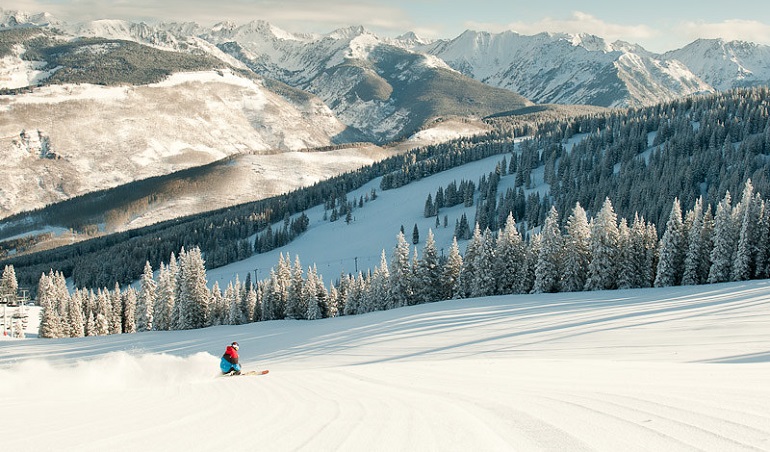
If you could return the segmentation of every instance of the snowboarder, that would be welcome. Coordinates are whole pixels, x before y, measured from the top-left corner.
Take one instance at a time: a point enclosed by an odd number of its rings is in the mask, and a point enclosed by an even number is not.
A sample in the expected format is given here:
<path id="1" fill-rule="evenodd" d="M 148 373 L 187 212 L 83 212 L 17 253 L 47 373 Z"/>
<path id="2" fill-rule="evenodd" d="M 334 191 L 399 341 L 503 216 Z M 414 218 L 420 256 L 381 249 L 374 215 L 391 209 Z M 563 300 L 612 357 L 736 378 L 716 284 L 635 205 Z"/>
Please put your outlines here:
<path id="1" fill-rule="evenodd" d="M 232 344 L 226 347 L 226 351 L 222 357 L 220 364 L 220 368 L 223 374 L 234 375 L 241 375 L 241 366 L 239 363 L 239 358 L 238 354 L 239 344 L 236 342 L 232 342 Z"/>

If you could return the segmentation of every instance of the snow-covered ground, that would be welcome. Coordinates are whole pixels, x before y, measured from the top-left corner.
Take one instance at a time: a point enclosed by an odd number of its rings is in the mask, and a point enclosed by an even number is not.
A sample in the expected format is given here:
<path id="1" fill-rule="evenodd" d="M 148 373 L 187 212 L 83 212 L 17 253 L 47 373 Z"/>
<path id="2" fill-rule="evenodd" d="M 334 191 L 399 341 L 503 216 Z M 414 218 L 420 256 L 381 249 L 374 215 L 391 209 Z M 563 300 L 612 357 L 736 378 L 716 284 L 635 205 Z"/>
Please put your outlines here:
<path id="1" fill-rule="evenodd" d="M 770 449 L 770 281 L 660 289 L 512 296 L 442 302 L 364 315 L 312 321 L 279 321 L 187 331 L 145 333 L 81 339 L 0 341 L 0 408 L 2 412 L 3 450 L 48 451 L 160 450 L 205 451 L 220 449 L 287 451 L 472 450 L 733 451 Z M 219 355 L 232 340 L 238 340 L 245 369 L 271 369 L 267 376 L 226 378 L 216 376 Z"/>

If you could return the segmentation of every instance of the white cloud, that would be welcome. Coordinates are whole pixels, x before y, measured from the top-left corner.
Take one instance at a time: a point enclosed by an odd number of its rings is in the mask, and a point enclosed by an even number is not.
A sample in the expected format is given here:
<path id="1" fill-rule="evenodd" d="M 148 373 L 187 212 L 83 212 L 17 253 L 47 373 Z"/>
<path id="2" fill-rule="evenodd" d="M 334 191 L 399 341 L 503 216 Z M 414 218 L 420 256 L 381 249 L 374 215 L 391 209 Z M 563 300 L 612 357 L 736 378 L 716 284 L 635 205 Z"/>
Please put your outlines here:
<path id="1" fill-rule="evenodd" d="M 752 20 L 739 20 L 726 20 L 722 22 L 713 23 L 697 22 L 683 22 L 679 31 L 682 34 L 690 41 L 700 38 L 721 38 L 727 41 L 738 40 L 747 41 L 764 44 L 770 44 L 770 25 Z"/>
<path id="2" fill-rule="evenodd" d="M 610 41 L 621 40 L 636 42 L 653 38 L 658 35 L 658 31 L 646 25 L 625 25 L 608 23 L 592 15 L 575 10 L 568 19 L 556 19 L 549 17 L 544 18 L 536 22 L 513 22 L 505 25 L 489 23 L 465 22 L 468 28 L 497 32 L 507 30 L 512 30 L 522 34 L 529 35 L 545 32 L 589 33 L 606 39 Z"/>
<path id="3" fill-rule="evenodd" d="M 38 12 L 45 11 L 68 22 L 76 22 L 107 18 L 116 19 L 175 22 L 194 21 L 204 25 L 209 25 L 226 20 L 241 24 L 254 20 L 264 20 L 291 31 L 327 32 L 339 27 L 361 25 L 374 30 L 403 30 L 405 25 L 410 24 L 402 10 L 394 6 L 384 5 L 380 2 L 357 2 L 349 0 L 335 0 L 320 2 L 313 0 L 234 0 L 214 2 L 207 0 L 168 0 L 161 2 L 154 0 L 71 0 L 63 2 L 59 0 L 18 0 L 3 8 Z"/>

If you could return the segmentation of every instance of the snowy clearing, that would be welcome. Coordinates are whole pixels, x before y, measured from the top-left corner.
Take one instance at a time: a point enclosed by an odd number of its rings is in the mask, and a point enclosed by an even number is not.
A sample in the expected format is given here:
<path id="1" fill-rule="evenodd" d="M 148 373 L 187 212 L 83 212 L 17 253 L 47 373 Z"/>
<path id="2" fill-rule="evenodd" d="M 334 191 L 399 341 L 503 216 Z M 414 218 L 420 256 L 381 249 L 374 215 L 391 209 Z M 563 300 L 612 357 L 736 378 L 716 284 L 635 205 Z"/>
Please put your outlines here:
<path id="1" fill-rule="evenodd" d="M 119 450 L 213 450 L 227 443 L 246 450 L 368 451 L 391 450 L 667 450 L 770 450 L 770 281 L 656 289 L 495 297 L 435 303 L 364 315 L 314 321 L 280 321 L 188 331 L 160 332 L 61 340 L 0 341 L 0 405 L 3 409 L 4 450 L 114 451 Z M 218 356 L 230 341 L 238 340 L 245 369 L 271 369 L 265 377 L 217 378 Z"/>

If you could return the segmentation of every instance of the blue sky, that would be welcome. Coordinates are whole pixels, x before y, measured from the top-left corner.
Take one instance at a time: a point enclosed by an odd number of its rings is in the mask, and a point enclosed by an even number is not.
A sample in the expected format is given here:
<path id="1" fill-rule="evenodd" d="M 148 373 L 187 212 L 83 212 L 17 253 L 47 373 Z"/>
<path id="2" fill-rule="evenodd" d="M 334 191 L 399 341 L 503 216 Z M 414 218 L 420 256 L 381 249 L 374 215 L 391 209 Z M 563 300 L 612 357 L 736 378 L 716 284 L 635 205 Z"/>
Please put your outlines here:
<path id="1" fill-rule="evenodd" d="M 618 39 L 640 44 L 649 50 L 659 52 L 678 48 L 700 37 L 746 40 L 770 45 L 770 7 L 756 0 L 737 2 L 650 0 L 632 2 L 588 0 L 578 2 L 562 0 L 549 1 L 491 0 L 442 1 L 436 0 L 221 0 L 215 2 L 204 0 L 5 0 L 2 8 L 37 12 L 46 11 L 69 22 L 107 18 L 152 21 L 195 21 L 207 26 L 225 20 L 243 23 L 258 19 L 265 20 L 288 31 L 325 33 L 344 26 L 363 25 L 370 30 L 384 36 L 396 36 L 410 30 L 428 38 L 453 38 L 467 29 L 495 32 L 511 30 L 524 34 L 533 34 L 545 31 L 588 32 L 613 41 Z"/>

